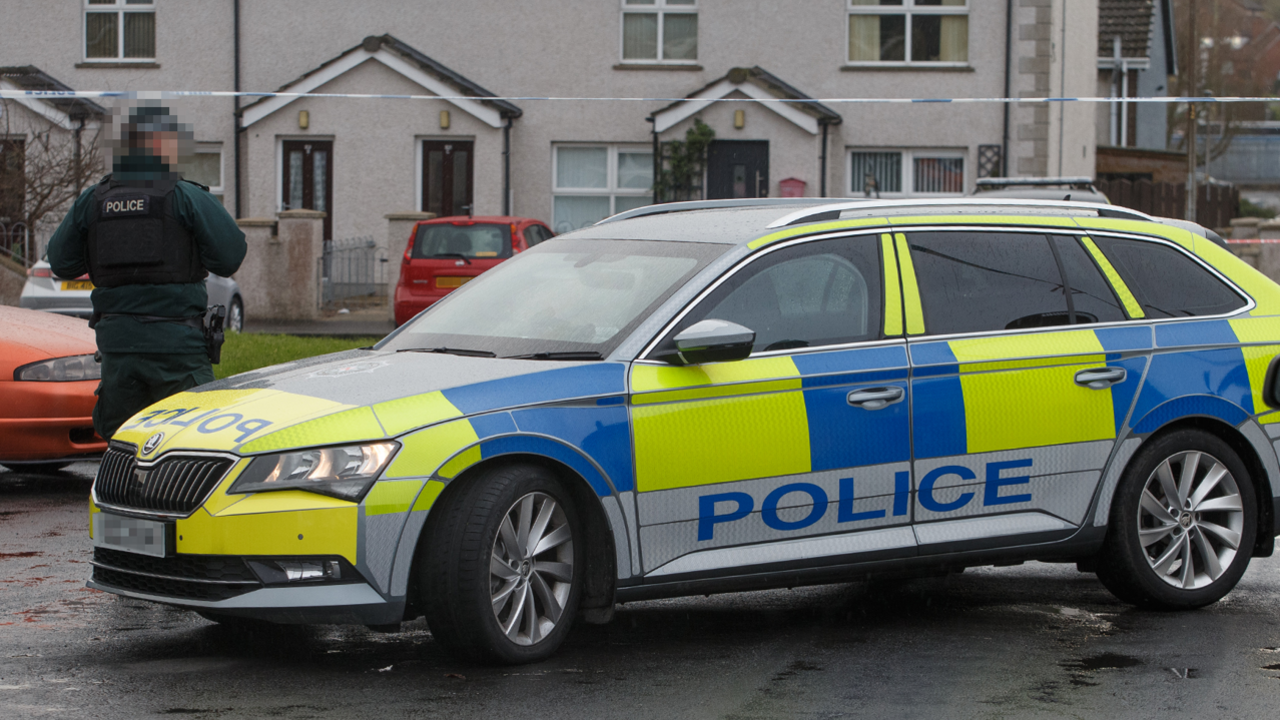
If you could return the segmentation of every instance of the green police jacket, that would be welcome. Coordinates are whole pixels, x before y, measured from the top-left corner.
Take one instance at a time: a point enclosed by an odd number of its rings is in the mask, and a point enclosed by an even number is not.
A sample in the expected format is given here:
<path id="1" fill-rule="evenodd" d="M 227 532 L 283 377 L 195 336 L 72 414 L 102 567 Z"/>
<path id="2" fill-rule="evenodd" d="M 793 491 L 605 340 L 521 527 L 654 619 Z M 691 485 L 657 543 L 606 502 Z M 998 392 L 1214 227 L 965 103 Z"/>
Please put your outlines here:
<path id="1" fill-rule="evenodd" d="M 214 197 L 199 185 L 178 181 L 172 195 L 176 217 L 194 236 L 203 266 L 217 275 L 229 276 L 238 269 L 246 253 L 245 237 L 235 221 Z M 175 317 L 190 317 L 204 315 L 208 300 L 204 282 L 188 283 L 127 285 L 113 288 L 94 288 L 90 298 L 95 311 L 106 315 L 118 314 Z M 140 321 L 130 317 L 105 317 L 96 326 L 97 346 L 104 352 L 181 354 L 205 352 L 205 343 L 200 329 L 176 323 Z M 94 187 L 81 194 L 50 240 L 47 253 L 53 274 L 65 278 L 78 277 L 88 271 L 87 242 Z M 149 173 L 121 172 L 114 176 L 123 179 L 148 179 Z"/>

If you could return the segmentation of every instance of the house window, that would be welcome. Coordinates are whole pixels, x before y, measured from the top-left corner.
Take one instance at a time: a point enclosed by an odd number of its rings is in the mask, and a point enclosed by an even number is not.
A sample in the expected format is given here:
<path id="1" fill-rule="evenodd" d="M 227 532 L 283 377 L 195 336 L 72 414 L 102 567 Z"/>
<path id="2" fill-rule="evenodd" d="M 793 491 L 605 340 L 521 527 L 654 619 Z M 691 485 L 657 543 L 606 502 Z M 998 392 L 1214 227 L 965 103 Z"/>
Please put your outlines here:
<path id="1" fill-rule="evenodd" d="M 886 196 L 953 195 L 963 194 L 965 189 L 965 155 L 964 151 L 855 149 L 849 152 L 849 195 L 876 197 Z"/>
<path id="2" fill-rule="evenodd" d="M 653 157 L 651 149 L 641 146 L 609 145 L 559 145 L 554 147 L 553 174 L 553 230 L 558 234 L 590 225 L 608 216 L 652 203 Z"/>
<path id="3" fill-rule="evenodd" d="M 622 0 L 622 60 L 633 62 L 691 62 L 697 60 L 697 13 L 696 0 Z"/>
<path id="4" fill-rule="evenodd" d="M 89 60 L 153 60 L 156 56 L 155 0 L 85 0 L 84 15 L 85 58 Z"/>
<path id="5" fill-rule="evenodd" d="M 853 64 L 964 64 L 968 62 L 969 11 L 966 0 L 849 0 L 848 45 L 848 63 Z"/>
<path id="6" fill-rule="evenodd" d="M 195 153 L 192 157 L 189 171 L 184 173 L 185 178 L 209 187 L 210 192 L 222 203 L 224 190 L 223 181 L 222 154 L 220 144 L 200 144 L 197 148 Z"/>

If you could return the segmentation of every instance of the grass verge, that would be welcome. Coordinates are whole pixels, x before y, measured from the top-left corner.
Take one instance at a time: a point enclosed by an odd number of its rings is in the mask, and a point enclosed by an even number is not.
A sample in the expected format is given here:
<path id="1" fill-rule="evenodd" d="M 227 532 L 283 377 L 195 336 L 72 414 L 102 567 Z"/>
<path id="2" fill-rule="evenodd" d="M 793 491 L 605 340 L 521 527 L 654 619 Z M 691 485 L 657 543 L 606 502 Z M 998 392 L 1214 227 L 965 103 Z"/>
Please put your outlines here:
<path id="1" fill-rule="evenodd" d="M 242 333 L 227 333 L 221 356 L 221 363 L 213 366 L 215 377 L 219 379 L 243 372 L 313 356 L 373 345 L 380 337 L 344 338 Z"/>

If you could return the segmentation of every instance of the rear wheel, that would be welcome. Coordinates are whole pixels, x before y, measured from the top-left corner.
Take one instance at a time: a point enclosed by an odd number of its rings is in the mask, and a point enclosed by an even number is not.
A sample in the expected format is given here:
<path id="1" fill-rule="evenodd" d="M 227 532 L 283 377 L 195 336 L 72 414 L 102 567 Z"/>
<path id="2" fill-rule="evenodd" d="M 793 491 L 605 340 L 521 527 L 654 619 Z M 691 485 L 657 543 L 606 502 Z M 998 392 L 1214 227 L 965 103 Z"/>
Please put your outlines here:
<path id="1" fill-rule="evenodd" d="M 239 296 L 233 297 L 227 310 L 227 316 L 225 322 L 225 329 L 236 332 L 240 332 L 243 330 L 244 318 L 244 313 L 243 302 Z"/>
<path id="2" fill-rule="evenodd" d="M 1220 438 L 1197 430 L 1180 430 L 1158 438 L 1138 452 L 1122 478 L 1112 506 L 1110 525 L 1097 570 L 1100 581 L 1119 598 L 1131 603 L 1161 609 L 1193 609 L 1218 601 L 1237 584 L 1248 565 L 1256 534 L 1257 512 L 1253 485 L 1239 456 Z"/>
<path id="3" fill-rule="evenodd" d="M 450 651 L 472 660 L 508 664 L 533 662 L 549 657 L 565 639 L 578 606 L 584 570 L 580 519 L 570 496 L 553 474 L 535 465 L 513 465 L 480 472 L 445 505 L 434 511 L 440 513 L 431 523 L 422 554 L 421 588 L 428 623 L 435 638 Z"/>

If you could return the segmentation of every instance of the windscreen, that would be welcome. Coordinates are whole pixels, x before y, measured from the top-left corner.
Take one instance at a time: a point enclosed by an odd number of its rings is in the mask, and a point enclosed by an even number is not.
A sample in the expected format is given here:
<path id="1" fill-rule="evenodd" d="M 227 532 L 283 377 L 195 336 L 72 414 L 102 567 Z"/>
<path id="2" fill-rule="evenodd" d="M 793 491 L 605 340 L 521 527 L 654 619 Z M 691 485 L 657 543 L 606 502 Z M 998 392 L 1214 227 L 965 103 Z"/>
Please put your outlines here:
<path id="1" fill-rule="evenodd" d="M 732 246 L 684 242 L 557 239 L 543 243 L 481 275 L 402 329 L 378 349 L 420 350 L 515 357 L 541 356 L 547 359 L 589 359 L 606 356 L 671 294 L 709 262 Z"/>
<path id="2" fill-rule="evenodd" d="M 416 259 L 445 258 L 501 258 L 510 257 L 512 253 L 512 243 L 511 226 L 506 224 L 475 223 L 463 224 L 444 223 L 440 224 L 426 224 L 418 226 L 414 242 L 412 257 Z"/>

